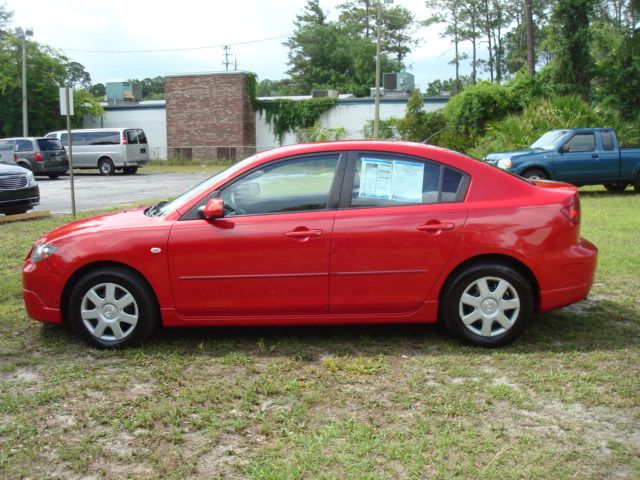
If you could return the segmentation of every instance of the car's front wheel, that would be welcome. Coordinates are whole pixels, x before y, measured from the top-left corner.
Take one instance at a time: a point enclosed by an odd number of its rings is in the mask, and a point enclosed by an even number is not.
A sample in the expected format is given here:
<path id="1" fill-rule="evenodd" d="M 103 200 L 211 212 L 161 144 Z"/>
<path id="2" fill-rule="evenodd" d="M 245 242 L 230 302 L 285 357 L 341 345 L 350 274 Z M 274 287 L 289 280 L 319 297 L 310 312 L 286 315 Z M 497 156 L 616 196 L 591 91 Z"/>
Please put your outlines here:
<path id="1" fill-rule="evenodd" d="M 68 317 L 73 327 L 87 343 L 99 348 L 118 348 L 140 343 L 151 335 L 158 322 L 158 310 L 153 292 L 144 280 L 138 275 L 126 269 L 110 267 L 95 269 L 82 277 L 74 286 L 69 297 L 68 308 Z"/>
<path id="2" fill-rule="evenodd" d="M 497 347 L 510 343 L 522 333 L 531 319 L 533 311 L 533 293 L 531 285 L 518 271 L 506 265 L 495 263 L 482 263 L 466 268 L 449 281 L 443 294 L 441 315 L 448 330 L 463 341 L 485 347 Z"/>
<path id="3" fill-rule="evenodd" d="M 523 177 L 530 180 L 546 180 L 549 178 L 547 174 L 543 171 L 539 169 L 529 169 L 522 174 L 522 178 Z"/>

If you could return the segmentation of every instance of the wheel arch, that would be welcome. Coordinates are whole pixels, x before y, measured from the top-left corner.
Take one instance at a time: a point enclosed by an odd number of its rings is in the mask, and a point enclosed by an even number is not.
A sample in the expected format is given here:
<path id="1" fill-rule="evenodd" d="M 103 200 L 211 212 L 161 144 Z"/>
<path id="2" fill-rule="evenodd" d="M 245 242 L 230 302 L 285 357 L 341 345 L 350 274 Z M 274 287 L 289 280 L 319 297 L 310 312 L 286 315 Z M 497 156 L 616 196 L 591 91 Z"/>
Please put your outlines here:
<path id="1" fill-rule="evenodd" d="M 106 268 L 110 267 L 125 270 L 135 275 L 145 283 L 151 293 L 158 312 L 160 312 L 160 308 L 158 299 L 156 293 L 147 278 L 138 270 L 124 263 L 113 261 L 98 261 L 84 265 L 73 273 L 66 282 L 61 295 L 60 303 L 60 307 L 62 314 L 63 323 L 67 323 L 68 305 L 71 293 L 74 287 L 81 278 L 92 271 L 102 268 Z"/>
<path id="2" fill-rule="evenodd" d="M 98 162 L 99 162 L 103 160 L 108 160 L 112 162 L 113 162 L 113 158 L 111 156 L 103 154 L 98 158 Z"/>
<path id="3" fill-rule="evenodd" d="M 447 276 L 441 287 L 438 298 L 439 300 L 439 312 L 442 308 L 443 302 L 443 298 L 453 279 L 463 271 L 473 266 L 485 263 L 499 263 L 510 267 L 519 272 L 525 278 L 532 288 L 532 294 L 534 302 L 534 311 L 538 312 L 540 301 L 539 297 L 540 289 L 537 279 L 531 269 L 525 264 L 516 258 L 502 254 L 485 254 L 469 258 L 456 266 Z"/>
<path id="4" fill-rule="evenodd" d="M 553 179 L 554 177 L 549 168 L 538 164 L 530 164 L 521 169 L 519 175 L 524 177 L 526 173 L 533 170 L 538 170 L 542 172 L 546 175 L 548 179 Z"/>

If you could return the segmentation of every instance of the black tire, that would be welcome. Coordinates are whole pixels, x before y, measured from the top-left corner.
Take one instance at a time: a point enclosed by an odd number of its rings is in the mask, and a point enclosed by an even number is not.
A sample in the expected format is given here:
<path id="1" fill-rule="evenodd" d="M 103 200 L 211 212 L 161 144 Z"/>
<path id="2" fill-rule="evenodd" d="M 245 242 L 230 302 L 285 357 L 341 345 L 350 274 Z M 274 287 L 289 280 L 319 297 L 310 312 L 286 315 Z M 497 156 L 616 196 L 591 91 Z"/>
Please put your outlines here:
<path id="1" fill-rule="evenodd" d="M 101 349 L 121 348 L 139 344 L 151 335 L 158 323 L 159 314 L 154 294 L 145 280 L 135 273 L 122 268 L 112 267 L 103 267 L 87 273 L 75 284 L 70 294 L 68 304 L 68 320 L 84 341 L 90 345 Z"/>
<path id="2" fill-rule="evenodd" d="M 134 167 L 124 167 L 123 170 L 124 174 L 129 175 L 136 174 L 138 170 L 138 167 L 136 166 L 132 166 Z"/>
<path id="3" fill-rule="evenodd" d="M 639 174 L 633 183 L 634 189 L 636 193 L 640 193 L 640 174 Z"/>
<path id="4" fill-rule="evenodd" d="M 547 173 L 542 170 L 538 169 L 530 169 L 525 171 L 522 175 L 522 177 L 523 177 L 530 180 L 546 180 L 550 178 L 547 174 Z"/>
<path id="5" fill-rule="evenodd" d="M 25 208 L 21 207 L 19 208 L 11 208 L 3 210 L 2 213 L 3 213 L 8 216 L 11 215 L 23 214 L 27 212 L 31 208 Z"/>
<path id="6" fill-rule="evenodd" d="M 448 282 L 441 298 L 441 319 L 451 333 L 466 343 L 491 348 L 505 345 L 515 340 L 525 329 L 531 321 L 534 303 L 532 287 L 518 271 L 506 265 L 498 263 L 481 263 L 469 267 L 459 273 Z M 481 291 L 480 286 L 485 288 L 485 296 Z M 462 317 L 467 316 L 467 325 Z M 476 306 L 471 304 L 477 302 Z"/>
<path id="7" fill-rule="evenodd" d="M 56 173 L 54 174 L 50 174 L 47 176 L 51 179 L 58 179 L 61 175 L 60 173 Z"/>
<path id="8" fill-rule="evenodd" d="M 115 168 L 113 162 L 109 159 L 101 159 L 98 163 L 98 167 L 101 174 L 104 175 L 111 175 L 115 172 Z"/>
<path id="9" fill-rule="evenodd" d="M 603 185 L 607 191 L 614 193 L 620 193 L 624 192 L 628 185 L 628 182 L 620 181 L 614 181 L 616 182 L 607 183 L 603 184 Z"/>

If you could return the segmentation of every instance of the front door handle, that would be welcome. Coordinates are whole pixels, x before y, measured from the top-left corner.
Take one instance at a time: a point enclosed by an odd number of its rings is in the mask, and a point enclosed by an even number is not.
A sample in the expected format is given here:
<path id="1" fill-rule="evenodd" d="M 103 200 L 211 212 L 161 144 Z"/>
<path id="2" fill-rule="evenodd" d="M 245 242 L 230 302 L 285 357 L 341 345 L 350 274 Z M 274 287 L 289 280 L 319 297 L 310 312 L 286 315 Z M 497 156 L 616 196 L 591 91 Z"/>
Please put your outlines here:
<path id="1" fill-rule="evenodd" d="M 304 230 L 296 230 L 285 233 L 285 236 L 291 238 L 298 239 L 302 238 L 319 237 L 323 234 L 323 231 L 318 229 L 306 229 Z"/>
<path id="2" fill-rule="evenodd" d="M 599 155 L 597 154 L 593 154 L 592 153 L 591 158 L 596 159 L 600 158 L 599 157 Z"/>
<path id="3" fill-rule="evenodd" d="M 430 221 L 422 225 L 417 226 L 417 230 L 426 232 L 431 233 L 438 233 L 442 231 L 449 231 L 455 229 L 455 224 L 451 222 Z"/>

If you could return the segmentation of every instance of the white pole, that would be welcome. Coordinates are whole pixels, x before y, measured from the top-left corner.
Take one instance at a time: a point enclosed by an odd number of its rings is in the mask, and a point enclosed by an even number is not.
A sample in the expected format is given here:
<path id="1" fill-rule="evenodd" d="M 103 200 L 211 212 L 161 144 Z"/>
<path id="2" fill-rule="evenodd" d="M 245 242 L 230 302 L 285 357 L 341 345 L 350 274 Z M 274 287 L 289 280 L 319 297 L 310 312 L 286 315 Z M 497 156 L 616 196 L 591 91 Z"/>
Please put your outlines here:
<path id="1" fill-rule="evenodd" d="M 73 156 L 72 149 L 72 143 L 71 128 L 70 115 L 71 107 L 70 92 L 73 92 L 67 85 L 65 88 L 66 116 L 66 122 L 68 137 L 68 152 L 70 171 L 71 202 L 72 208 L 72 215 L 75 220 L 76 217 L 75 193 L 74 184 Z"/>

